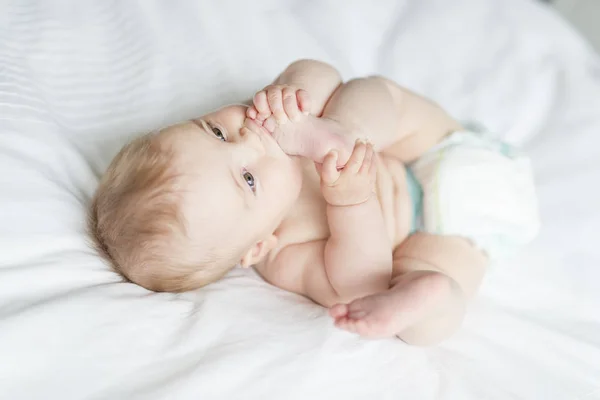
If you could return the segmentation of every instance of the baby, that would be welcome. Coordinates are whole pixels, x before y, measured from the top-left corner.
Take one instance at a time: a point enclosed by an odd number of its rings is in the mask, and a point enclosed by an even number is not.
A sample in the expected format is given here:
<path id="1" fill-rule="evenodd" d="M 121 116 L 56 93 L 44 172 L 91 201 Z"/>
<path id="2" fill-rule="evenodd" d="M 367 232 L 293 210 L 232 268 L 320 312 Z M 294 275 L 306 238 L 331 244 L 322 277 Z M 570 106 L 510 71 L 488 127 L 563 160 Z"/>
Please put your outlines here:
<path id="1" fill-rule="evenodd" d="M 533 185 L 527 160 L 505 144 L 467 130 L 435 104 L 381 77 L 367 77 L 342 83 L 339 73 L 331 66 L 312 60 L 295 61 L 269 86 L 255 95 L 251 106 L 229 105 L 205 116 L 140 137 L 124 147 L 110 165 L 99 186 L 91 207 L 90 230 L 98 247 L 113 266 L 129 280 L 151 290 L 180 292 L 198 288 L 221 279 L 233 266 L 254 267 L 269 284 L 306 296 L 327 308 L 338 327 L 369 337 L 397 336 L 411 345 L 435 344 L 452 333 L 461 323 L 466 302 L 475 294 L 490 260 L 531 240 L 537 232 L 537 218 Z"/>

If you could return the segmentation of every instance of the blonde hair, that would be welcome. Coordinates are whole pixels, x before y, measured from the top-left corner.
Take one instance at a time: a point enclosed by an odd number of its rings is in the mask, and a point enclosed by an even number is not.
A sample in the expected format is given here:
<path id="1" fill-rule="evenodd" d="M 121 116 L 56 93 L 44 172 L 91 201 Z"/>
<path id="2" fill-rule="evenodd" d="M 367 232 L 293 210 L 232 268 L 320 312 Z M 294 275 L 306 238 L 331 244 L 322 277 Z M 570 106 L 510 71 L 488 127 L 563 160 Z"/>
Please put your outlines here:
<path id="1" fill-rule="evenodd" d="M 153 291 L 180 292 L 199 288 L 220 278 L 234 265 L 215 261 L 218 252 L 213 248 L 199 255 L 187 236 L 185 221 L 181 212 L 182 192 L 178 187 L 183 177 L 174 166 L 175 155 L 172 148 L 160 140 L 160 133 L 150 133 L 133 140 L 122 149 L 113 160 L 102 178 L 92 201 L 88 221 L 88 228 L 95 247 L 114 269 L 130 281 Z"/>

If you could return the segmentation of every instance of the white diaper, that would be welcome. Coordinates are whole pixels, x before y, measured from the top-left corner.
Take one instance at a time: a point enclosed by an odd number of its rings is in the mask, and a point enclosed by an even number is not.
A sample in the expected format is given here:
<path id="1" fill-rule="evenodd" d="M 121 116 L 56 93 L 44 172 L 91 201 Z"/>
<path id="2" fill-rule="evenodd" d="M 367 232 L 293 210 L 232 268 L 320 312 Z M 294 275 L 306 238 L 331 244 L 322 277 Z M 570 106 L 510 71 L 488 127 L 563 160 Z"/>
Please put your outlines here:
<path id="1" fill-rule="evenodd" d="M 469 131 L 461 131 L 452 134 L 446 139 L 409 166 L 423 190 L 421 231 L 437 234 L 464 236 L 487 253 L 492 260 L 512 253 L 519 247 L 531 241 L 537 235 L 540 223 L 531 165 L 529 159 L 521 154 L 512 146 L 483 134 Z"/>

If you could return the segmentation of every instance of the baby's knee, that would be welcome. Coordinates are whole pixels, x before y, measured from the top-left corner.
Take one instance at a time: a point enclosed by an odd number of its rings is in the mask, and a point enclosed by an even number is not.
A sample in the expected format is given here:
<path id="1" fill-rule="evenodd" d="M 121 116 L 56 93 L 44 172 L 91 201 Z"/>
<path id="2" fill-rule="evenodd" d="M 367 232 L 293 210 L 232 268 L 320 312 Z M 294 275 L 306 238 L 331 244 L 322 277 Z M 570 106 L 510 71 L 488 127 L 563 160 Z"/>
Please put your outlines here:
<path id="1" fill-rule="evenodd" d="M 335 67 L 327 63 L 321 61 L 310 59 L 300 59 L 291 63 L 286 69 L 286 71 L 297 71 L 301 70 L 306 71 L 310 71 L 318 75 L 323 78 L 326 77 L 332 80 L 335 80 L 341 82 L 342 80 L 341 74 L 339 72 Z"/>
<path id="2" fill-rule="evenodd" d="M 351 87 L 359 87 L 364 90 L 365 89 L 369 89 L 373 90 L 374 89 L 379 90 L 387 88 L 385 83 L 386 79 L 378 75 L 359 77 L 351 79 L 344 83 L 344 86 Z"/>

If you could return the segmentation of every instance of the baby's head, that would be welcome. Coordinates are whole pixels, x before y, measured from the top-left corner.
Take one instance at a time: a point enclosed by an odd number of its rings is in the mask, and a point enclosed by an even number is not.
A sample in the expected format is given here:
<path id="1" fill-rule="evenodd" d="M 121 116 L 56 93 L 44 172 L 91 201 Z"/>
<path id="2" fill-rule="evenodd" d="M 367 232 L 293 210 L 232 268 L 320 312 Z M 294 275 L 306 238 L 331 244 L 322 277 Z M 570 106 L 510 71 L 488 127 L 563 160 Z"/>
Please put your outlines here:
<path id="1" fill-rule="evenodd" d="M 297 162 L 285 154 L 266 130 L 250 121 L 244 125 L 246 106 L 227 106 L 196 120 L 176 125 L 136 139 L 124 147 L 114 159 L 102 179 L 92 202 L 89 227 L 96 245 L 117 270 L 131 281 L 151 290 L 179 292 L 194 289 L 216 281 L 236 265 L 249 266 L 259 262 L 277 243 L 275 231 L 297 198 L 301 185 L 301 172 Z"/>

